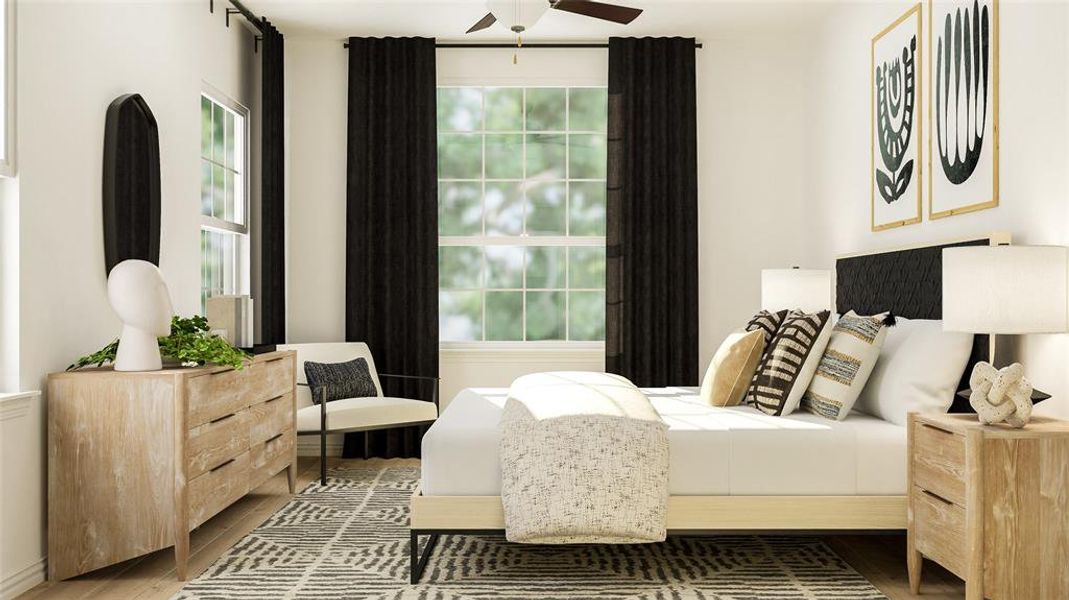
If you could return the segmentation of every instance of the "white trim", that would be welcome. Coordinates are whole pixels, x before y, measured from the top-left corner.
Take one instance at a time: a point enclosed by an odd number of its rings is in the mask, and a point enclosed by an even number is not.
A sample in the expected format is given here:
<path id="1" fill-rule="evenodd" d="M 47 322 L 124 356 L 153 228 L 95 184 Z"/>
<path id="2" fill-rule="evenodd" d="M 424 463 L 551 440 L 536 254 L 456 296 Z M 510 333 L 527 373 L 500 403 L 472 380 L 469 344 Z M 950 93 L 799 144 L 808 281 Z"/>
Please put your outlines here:
<path id="1" fill-rule="evenodd" d="M 485 365 L 559 365 L 563 363 L 597 361 L 604 359 L 604 347 L 584 344 L 579 347 L 569 347 L 558 344 L 540 348 L 534 347 L 539 343 L 531 342 L 527 343 L 489 342 L 482 346 L 472 345 L 467 347 L 441 348 L 439 355 L 440 365 L 462 365 L 469 366 L 474 364 Z M 492 346 L 494 344 L 518 344 L 501 348 Z"/>
<path id="2" fill-rule="evenodd" d="M 0 394 L 0 421 L 5 421 L 17 419 L 23 417 L 29 413 L 32 401 L 40 396 L 40 391 L 31 391 L 9 394 Z"/>
<path id="3" fill-rule="evenodd" d="M 47 564 L 46 557 L 42 557 L 35 562 L 30 564 L 15 572 L 0 579 L 0 600 L 6 600 L 13 599 L 42 583 L 46 580 L 46 568 Z"/>
<path id="4" fill-rule="evenodd" d="M 303 457 L 320 457 L 320 441 L 318 436 L 310 436 L 299 436 L 297 444 L 297 455 Z M 328 434 L 326 449 L 326 453 L 328 457 L 341 457 L 344 445 L 344 434 Z"/>
<path id="5" fill-rule="evenodd" d="M 603 341 L 469 341 L 465 342 L 443 342 L 439 344 L 440 352 L 444 354 L 460 352 L 481 352 L 490 353 L 507 352 L 514 353 L 518 352 L 526 354 L 549 353 L 559 354 L 573 352 L 603 352 L 605 347 Z"/>
<path id="6" fill-rule="evenodd" d="M 2 142 L 4 146 L 4 156 L 0 158 L 0 176 L 7 177 L 14 177 L 17 173 L 17 94 L 16 90 L 17 80 L 17 9 L 15 0 L 3 0 L 4 22 L 4 60 L 1 66 L 3 79 L 0 93 L 4 93 L 4 114 L 0 116 L 4 121 L 4 133 Z"/>

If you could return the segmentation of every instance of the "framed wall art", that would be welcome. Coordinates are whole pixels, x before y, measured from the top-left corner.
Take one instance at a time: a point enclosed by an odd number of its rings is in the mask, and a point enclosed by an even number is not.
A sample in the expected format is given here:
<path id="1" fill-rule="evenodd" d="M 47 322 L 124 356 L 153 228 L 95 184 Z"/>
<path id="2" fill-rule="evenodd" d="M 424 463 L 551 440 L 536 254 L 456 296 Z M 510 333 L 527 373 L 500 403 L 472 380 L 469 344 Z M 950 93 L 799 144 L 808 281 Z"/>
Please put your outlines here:
<path id="1" fill-rule="evenodd" d="M 917 4 L 873 38 L 871 52 L 871 227 L 873 232 L 921 222 L 922 216 L 922 161 L 921 76 L 922 50 L 921 46 L 922 16 L 921 5 Z"/>
<path id="2" fill-rule="evenodd" d="M 929 96 L 929 219 L 935 219 L 998 206 L 999 192 L 998 102 L 999 97 L 998 22 L 998 0 L 929 0 L 929 76 L 931 84 Z"/>

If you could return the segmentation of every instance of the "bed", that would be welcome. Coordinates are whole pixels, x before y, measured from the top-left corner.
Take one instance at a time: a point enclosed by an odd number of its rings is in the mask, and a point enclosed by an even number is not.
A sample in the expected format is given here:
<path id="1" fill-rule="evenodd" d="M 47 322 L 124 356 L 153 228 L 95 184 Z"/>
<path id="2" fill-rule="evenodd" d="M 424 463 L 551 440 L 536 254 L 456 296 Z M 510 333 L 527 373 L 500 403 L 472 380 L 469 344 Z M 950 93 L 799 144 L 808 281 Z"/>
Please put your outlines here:
<path id="1" fill-rule="evenodd" d="M 906 428 L 856 412 L 837 423 L 803 411 L 784 417 L 768 416 L 751 407 L 711 408 L 694 402 L 695 388 L 644 389 L 669 427 L 669 490 L 667 528 L 670 534 L 767 531 L 905 530 L 907 523 Z M 460 392 L 423 439 L 421 486 L 411 498 L 411 582 L 417 582 L 440 534 L 495 533 L 504 531 L 497 426 L 508 391 L 500 389 L 470 389 Z M 1009 243 L 1004 233 L 938 244 L 842 256 L 836 262 L 836 311 L 872 314 L 889 310 L 898 316 L 915 319 L 941 319 L 941 252 L 946 247 Z M 987 360 L 988 337 L 977 336 L 963 379 L 977 360 Z M 429 537 L 420 554 L 418 541 L 424 535 Z"/>

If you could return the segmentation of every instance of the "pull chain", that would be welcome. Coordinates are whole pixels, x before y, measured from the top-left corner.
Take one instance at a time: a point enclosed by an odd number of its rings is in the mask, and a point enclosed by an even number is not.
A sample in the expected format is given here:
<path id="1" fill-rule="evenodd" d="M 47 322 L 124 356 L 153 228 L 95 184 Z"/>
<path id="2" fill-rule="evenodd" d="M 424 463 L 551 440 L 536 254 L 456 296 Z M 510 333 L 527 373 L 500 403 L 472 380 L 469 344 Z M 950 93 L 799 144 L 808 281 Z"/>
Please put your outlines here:
<path id="1" fill-rule="evenodd" d="M 518 64 L 518 50 L 522 48 L 522 35 L 518 33 L 517 36 L 517 51 L 514 52 L 513 61 L 512 61 L 514 65 Z"/>

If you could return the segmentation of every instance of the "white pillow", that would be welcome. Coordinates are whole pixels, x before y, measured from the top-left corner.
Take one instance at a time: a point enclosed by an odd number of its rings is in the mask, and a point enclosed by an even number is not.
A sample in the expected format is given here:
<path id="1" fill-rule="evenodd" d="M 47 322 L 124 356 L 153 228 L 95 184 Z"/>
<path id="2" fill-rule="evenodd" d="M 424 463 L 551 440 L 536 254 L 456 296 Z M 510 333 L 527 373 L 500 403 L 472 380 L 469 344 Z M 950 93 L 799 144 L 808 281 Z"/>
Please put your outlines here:
<path id="1" fill-rule="evenodd" d="M 896 324 L 889 328 L 880 355 L 867 383 L 855 405 L 856 410 L 905 426 L 908 412 L 935 413 L 946 413 L 949 409 L 972 351 L 973 333 L 943 332 L 941 320 L 913 320 L 896 317 Z"/>

